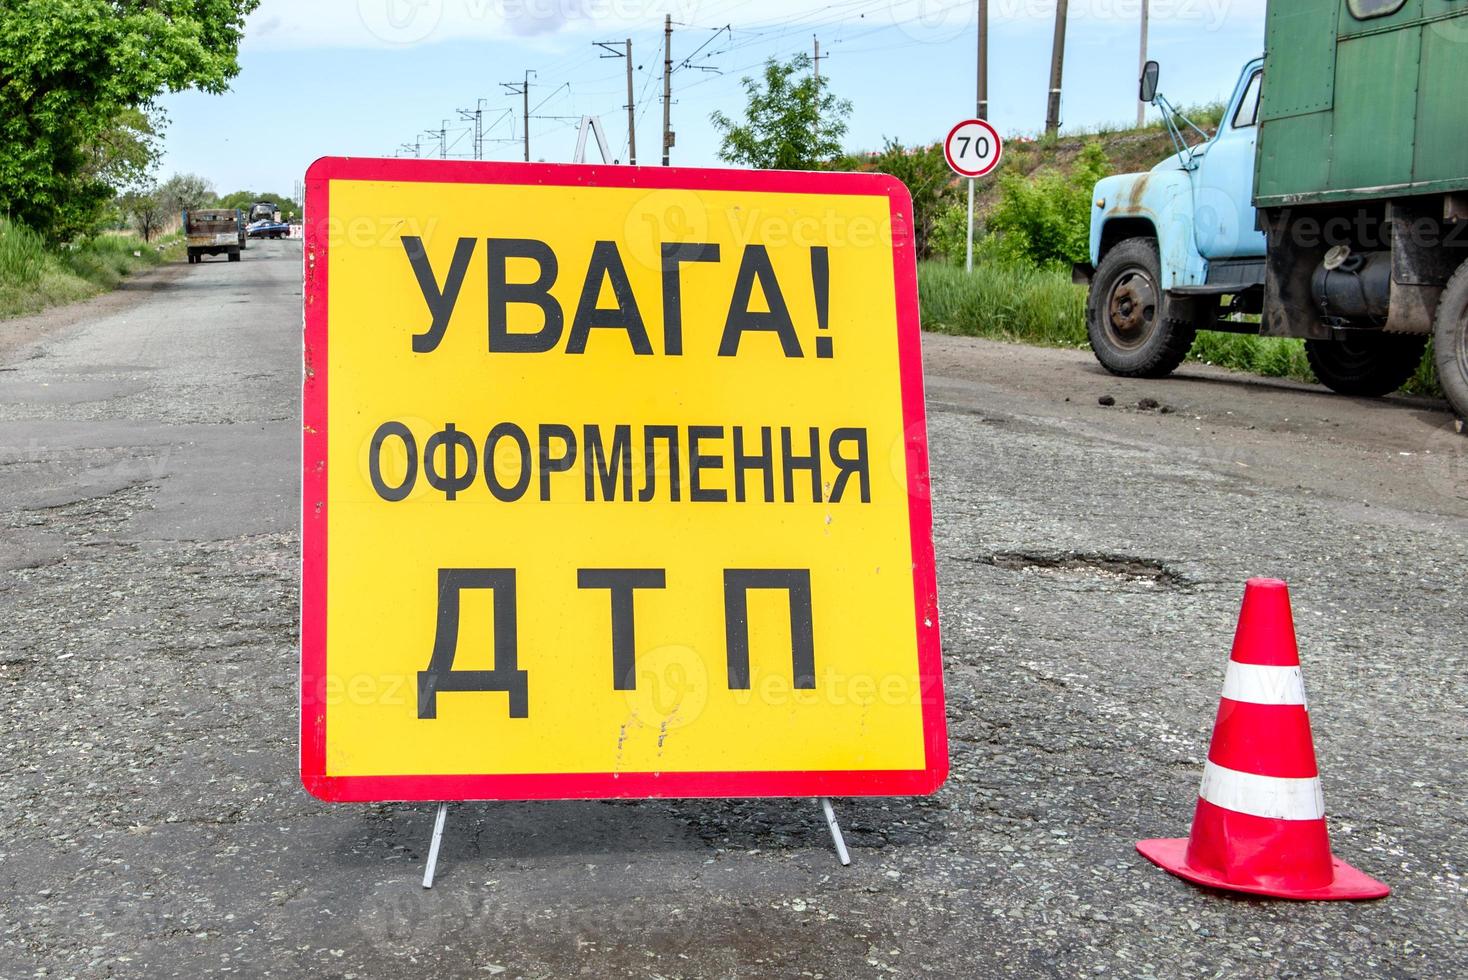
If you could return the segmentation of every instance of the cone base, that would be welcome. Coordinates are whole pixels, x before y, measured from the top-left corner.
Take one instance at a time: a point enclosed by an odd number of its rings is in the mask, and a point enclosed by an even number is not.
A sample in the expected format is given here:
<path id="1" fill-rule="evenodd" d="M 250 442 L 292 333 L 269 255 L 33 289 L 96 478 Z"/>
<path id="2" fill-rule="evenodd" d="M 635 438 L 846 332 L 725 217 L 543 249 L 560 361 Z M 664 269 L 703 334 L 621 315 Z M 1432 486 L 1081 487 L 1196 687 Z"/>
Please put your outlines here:
<path id="1" fill-rule="evenodd" d="M 1186 861 L 1188 839 L 1151 839 L 1138 842 L 1135 847 L 1145 858 L 1167 871 L 1192 883 L 1212 888 L 1271 897 L 1299 900 L 1365 900 L 1386 897 L 1390 892 L 1389 886 L 1332 857 L 1334 879 L 1329 886 L 1309 888 L 1270 887 L 1230 882 L 1209 871 L 1189 866 Z"/>

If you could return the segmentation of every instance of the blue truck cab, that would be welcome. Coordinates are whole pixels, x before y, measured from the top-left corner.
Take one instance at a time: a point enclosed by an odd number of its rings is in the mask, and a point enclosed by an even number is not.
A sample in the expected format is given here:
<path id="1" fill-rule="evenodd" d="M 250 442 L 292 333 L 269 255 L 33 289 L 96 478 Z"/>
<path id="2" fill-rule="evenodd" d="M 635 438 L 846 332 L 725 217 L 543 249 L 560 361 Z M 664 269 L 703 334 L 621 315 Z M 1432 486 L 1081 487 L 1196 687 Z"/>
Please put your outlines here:
<path id="1" fill-rule="evenodd" d="M 1090 286 L 1087 307 L 1088 334 L 1097 357 L 1108 370 L 1123 376 L 1160 377 L 1170 373 L 1185 357 L 1198 329 L 1257 329 L 1252 325 L 1230 323 L 1219 314 L 1261 312 L 1265 271 L 1266 238 L 1256 225 L 1253 191 L 1256 139 L 1263 59 L 1258 57 L 1244 66 L 1216 133 L 1210 136 L 1195 127 L 1191 146 L 1183 127 L 1190 126 L 1156 90 L 1157 63 L 1149 63 L 1142 79 L 1142 100 L 1159 104 L 1177 151 L 1146 172 L 1109 176 L 1096 184 L 1090 225 L 1089 262 L 1075 266 L 1072 278 Z"/>

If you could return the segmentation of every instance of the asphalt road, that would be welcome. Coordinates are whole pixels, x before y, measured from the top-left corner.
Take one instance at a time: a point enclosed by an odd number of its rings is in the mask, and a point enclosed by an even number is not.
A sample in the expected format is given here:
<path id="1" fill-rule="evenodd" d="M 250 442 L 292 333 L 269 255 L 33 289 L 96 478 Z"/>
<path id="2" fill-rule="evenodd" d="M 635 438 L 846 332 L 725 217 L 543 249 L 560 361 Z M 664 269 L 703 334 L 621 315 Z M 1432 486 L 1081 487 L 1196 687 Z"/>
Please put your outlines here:
<path id="1" fill-rule="evenodd" d="M 38 319 L 0 325 L 0 977 L 194 977 L 218 974 L 339 977 L 622 976 L 702 977 L 1003 976 L 1460 976 L 1468 974 L 1465 676 L 1468 445 L 1439 404 L 1411 399 L 1353 402 L 1314 388 L 1189 367 L 1169 382 L 1116 382 L 1085 354 L 925 337 L 953 776 L 934 798 L 838 802 L 855 864 L 837 867 L 815 804 L 807 800 L 463 805 L 453 809 L 436 889 L 418 887 L 433 811 L 425 805 L 322 805 L 297 785 L 299 245 L 253 244 L 242 263 L 170 267 L 120 294 Z M 1256 573 L 1290 580 L 1335 850 L 1395 888 L 1381 903 L 1295 904 L 1209 894 L 1162 873 L 1132 851 L 1136 838 L 1186 833 L 1243 582 Z"/>

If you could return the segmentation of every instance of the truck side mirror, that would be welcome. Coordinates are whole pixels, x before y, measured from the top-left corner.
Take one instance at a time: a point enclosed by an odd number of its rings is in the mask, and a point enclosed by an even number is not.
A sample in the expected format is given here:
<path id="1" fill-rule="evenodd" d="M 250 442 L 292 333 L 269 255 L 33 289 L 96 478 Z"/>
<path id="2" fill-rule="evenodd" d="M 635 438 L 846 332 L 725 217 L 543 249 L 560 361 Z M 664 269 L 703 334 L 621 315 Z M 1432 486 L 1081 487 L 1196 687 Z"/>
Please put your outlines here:
<path id="1" fill-rule="evenodd" d="M 1154 102 L 1156 97 L 1160 67 L 1158 62 L 1150 60 L 1145 63 L 1139 86 L 1139 100 L 1144 103 L 1150 104 Z"/>

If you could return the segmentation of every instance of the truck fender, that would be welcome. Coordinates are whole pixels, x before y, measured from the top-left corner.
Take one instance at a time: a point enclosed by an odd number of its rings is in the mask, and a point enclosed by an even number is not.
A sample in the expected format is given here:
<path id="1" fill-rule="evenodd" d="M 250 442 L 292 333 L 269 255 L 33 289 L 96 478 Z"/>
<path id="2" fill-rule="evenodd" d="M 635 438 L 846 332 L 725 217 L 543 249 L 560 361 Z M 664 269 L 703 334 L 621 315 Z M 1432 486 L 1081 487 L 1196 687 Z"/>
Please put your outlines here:
<path id="1" fill-rule="evenodd" d="M 1206 261 L 1198 253 L 1192 232 L 1193 199 L 1190 174 L 1180 169 L 1171 169 L 1165 164 L 1147 173 L 1118 175 L 1102 179 L 1094 188 L 1091 230 L 1091 263 L 1097 266 L 1106 252 L 1117 243 L 1131 237 L 1154 237 L 1158 244 L 1162 289 L 1201 284 L 1206 277 Z"/>

